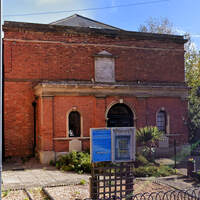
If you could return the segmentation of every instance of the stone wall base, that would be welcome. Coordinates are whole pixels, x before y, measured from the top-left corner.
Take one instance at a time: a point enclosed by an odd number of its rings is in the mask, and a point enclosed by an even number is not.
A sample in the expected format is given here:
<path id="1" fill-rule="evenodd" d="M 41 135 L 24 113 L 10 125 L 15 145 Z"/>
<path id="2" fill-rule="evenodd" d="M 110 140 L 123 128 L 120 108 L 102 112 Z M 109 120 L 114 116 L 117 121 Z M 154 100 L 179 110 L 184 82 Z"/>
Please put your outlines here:
<path id="1" fill-rule="evenodd" d="M 60 156 L 70 153 L 68 152 L 62 152 L 46 151 L 40 151 L 39 154 L 39 159 L 41 164 L 49 164 L 51 160 L 54 161 L 56 161 Z"/>
<path id="2" fill-rule="evenodd" d="M 39 159 L 41 164 L 49 164 L 49 163 L 52 159 L 54 162 L 55 158 L 55 152 L 53 151 L 40 151 L 39 154 Z"/>

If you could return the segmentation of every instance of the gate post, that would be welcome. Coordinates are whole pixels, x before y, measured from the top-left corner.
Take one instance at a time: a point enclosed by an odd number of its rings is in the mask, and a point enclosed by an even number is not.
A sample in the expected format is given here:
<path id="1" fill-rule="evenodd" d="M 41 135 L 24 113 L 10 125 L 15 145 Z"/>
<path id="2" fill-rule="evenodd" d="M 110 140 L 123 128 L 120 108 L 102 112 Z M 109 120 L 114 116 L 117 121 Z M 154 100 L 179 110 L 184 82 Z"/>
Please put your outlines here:
<path id="1" fill-rule="evenodd" d="M 127 171 L 126 184 L 125 188 L 126 192 L 125 194 L 126 196 L 126 200 L 131 200 L 133 195 L 133 178 L 132 165 L 134 164 L 130 163 L 130 165 L 128 162 Z"/>
<path id="2" fill-rule="evenodd" d="M 89 178 L 90 190 L 90 198 L 93 200 L 99 199 L 98 198 L 98 192 L 97 183 L 98 185 L 97 180 L 97 176 L 95 176 L 95 171 L 94 173 L 95 167 L 93 162 L 91 168 L 91 173 L 92 177 Z"/>

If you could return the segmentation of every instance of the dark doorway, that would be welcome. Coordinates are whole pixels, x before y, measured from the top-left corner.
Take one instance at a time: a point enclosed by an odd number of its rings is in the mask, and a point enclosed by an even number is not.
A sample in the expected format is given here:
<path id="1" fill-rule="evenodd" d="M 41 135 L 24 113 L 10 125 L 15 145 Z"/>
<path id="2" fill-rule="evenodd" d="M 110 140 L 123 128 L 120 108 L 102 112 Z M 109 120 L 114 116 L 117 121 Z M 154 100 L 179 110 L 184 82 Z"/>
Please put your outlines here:
<path id="1" fill-rule="evenodd" d="M 107 115 L 108 120 L 107 123 L 107 127 L 133 127 L 134 125 L 134 123 L 133 118 L 134 118 L 133 114 L 131 110 L 127 105 L 119 103 L 118 103 L 111 107 Z"/>

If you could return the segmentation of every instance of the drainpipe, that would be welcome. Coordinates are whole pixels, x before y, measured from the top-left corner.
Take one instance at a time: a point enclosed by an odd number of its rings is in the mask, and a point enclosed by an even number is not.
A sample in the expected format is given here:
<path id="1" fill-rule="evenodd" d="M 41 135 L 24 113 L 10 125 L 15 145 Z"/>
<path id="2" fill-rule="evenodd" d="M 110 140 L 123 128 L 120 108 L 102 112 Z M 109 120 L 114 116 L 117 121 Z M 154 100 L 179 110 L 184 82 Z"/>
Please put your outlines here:
<path id="1" fill-rule="evenodd" d="M 55 104 L 54 97 L 52 97 L 52 116 L 53 130 L 53 145 L 54 157 L 54 161 L 56 164 L 56 158 L 55 145 L 55 139 L 54 141 L 55 134 L 54 136 L 55 132 L 55 128 L 54 123 L 55 119 L 54 116 Z"/>
<path id="2" fill-rule="evenodd" d="M 1 97 L 2 104 L 2 108 L 1 106 L 2 111 L 1 115 L 2 113 L 2 161 L 5 161 L 5 141 L 4 126 L 4 119 L 5 121 L 4 116 L 4 85 L 5 87 L 4 82 L 4 75 L 3 77 L 4 71 L 4 45 L 2 42 L 2 78 L 1 82 L 2 86 L 1 85 L 2 93 L 1 91 L 2 99 Z"/>
<path id="3" fill-rule="evenodd" d="M 146 110 L 145 114 L 146 126 L 148 126 L 148 117 L 149 113 L 148 104 L 148 98 L 145 98 L 145 110 Z"/>
<path id="4" fill-rule="evenodd" d="M 36 142 L 36 108 L 37 104 L 34 100 L 34 102 L 32 102 L 33 110 L 34 114 L 33 112 L 34 118 L 34 136 L 33 147 L 32 152 L 33 158 L 35 156 Z"/>

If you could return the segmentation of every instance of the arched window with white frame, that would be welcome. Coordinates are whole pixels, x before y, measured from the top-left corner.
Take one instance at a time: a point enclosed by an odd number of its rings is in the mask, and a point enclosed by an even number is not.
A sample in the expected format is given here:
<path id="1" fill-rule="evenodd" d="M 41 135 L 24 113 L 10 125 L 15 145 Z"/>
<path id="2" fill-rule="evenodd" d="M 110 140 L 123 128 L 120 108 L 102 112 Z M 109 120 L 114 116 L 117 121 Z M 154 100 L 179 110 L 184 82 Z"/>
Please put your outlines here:
<path id="1" fill-rule="evenodd" d="M 69 137 L 80 137 L 81 135 L 81 117 L 79 112 L 75 111 L 71 111 L 69 114 L 68 119 L 68 129 Z"/>

